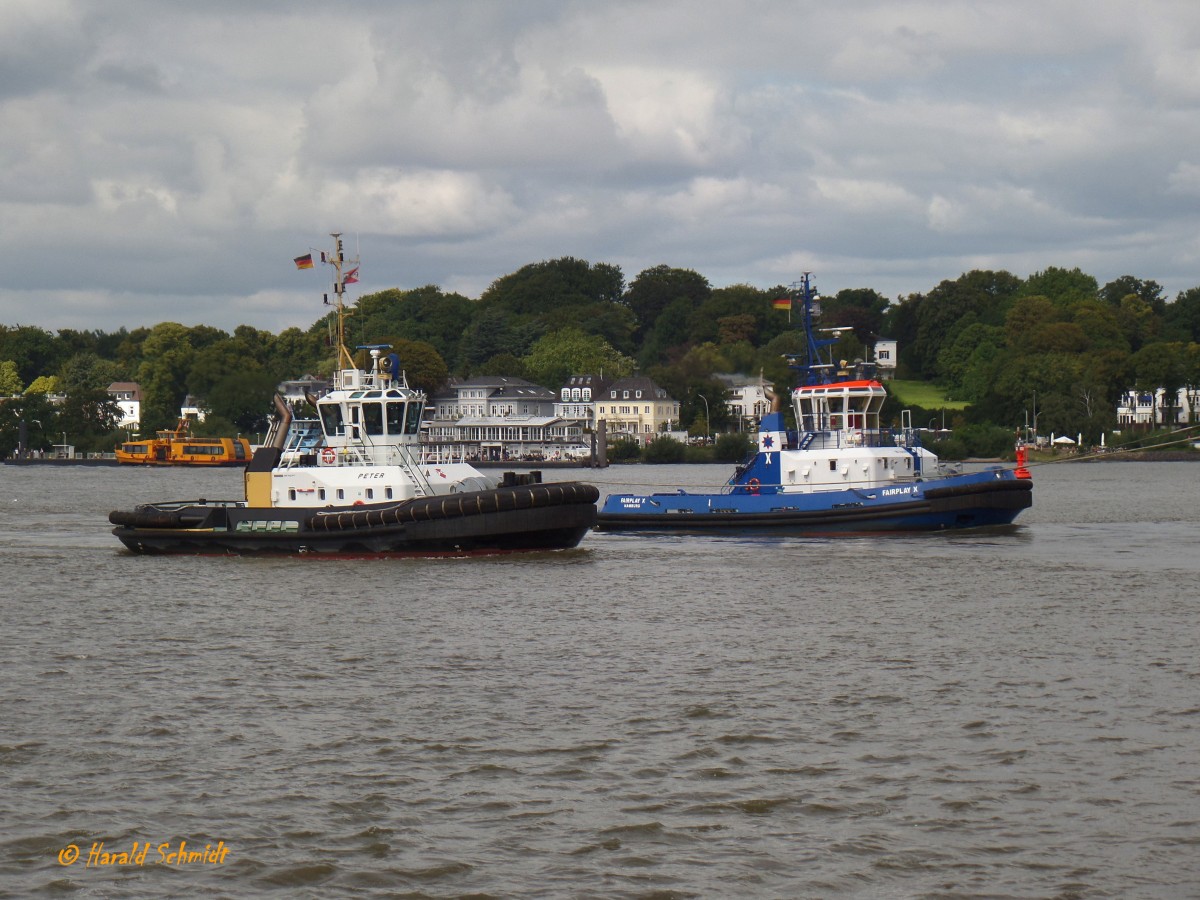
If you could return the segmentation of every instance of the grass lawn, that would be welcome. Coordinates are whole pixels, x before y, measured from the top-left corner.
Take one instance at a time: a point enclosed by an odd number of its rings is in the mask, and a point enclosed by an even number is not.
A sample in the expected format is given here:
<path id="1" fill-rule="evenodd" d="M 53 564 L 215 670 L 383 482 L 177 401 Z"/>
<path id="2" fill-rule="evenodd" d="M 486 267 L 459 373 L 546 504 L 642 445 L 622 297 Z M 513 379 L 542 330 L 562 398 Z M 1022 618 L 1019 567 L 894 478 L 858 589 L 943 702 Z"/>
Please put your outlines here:
<path id="1" fill-rule="evenodd" d="M 939 409 L 958 410 L 965 409 L 968 404 L 963 401 L 952 401 L 945 399 L 941 388 L 933 383 L 909 380 L 893 380 L 887 383 L 887 388 L 902 404 L 922 407 L 926 409 Z"/>

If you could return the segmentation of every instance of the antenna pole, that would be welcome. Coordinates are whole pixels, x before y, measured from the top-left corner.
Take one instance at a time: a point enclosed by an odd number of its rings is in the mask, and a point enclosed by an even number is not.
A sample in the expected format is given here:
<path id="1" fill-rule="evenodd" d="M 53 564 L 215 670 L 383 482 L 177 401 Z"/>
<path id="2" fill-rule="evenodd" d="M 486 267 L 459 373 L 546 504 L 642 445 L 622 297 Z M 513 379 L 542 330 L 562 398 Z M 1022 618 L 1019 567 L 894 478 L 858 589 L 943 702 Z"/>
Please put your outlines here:
<path id="1" fill-rule="evenodd" d="M 338 367 L 343 370 L 356 368 L 353 359 L 346 346 L 345 335 L 345 319 L 354 313 L 346 308 L 344 303 L 345 281 L 344 268 L 346 261 L 343 255 L 343 244 L 340 233 L 331 233 L 335 249 L 328 260 L 334 269 L 334 286 L 339 360 Z M 351 262 L 358 263 L 357 258 Z"/>

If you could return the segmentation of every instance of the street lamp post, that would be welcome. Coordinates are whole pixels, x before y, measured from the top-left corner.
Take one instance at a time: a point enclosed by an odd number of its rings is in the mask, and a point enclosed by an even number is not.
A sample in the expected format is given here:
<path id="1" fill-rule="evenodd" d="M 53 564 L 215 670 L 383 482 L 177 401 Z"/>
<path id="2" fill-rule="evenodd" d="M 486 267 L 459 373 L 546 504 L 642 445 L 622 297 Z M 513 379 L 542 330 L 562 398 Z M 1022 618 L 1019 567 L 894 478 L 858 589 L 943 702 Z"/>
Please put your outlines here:
<path id="1" fill-rule="evenodd" d="M 706 440 L 711 441 L 711 421 L 708 401 L 705 395 L 697 393 L 697 396 L 704 401 L 706 412 Z"/>

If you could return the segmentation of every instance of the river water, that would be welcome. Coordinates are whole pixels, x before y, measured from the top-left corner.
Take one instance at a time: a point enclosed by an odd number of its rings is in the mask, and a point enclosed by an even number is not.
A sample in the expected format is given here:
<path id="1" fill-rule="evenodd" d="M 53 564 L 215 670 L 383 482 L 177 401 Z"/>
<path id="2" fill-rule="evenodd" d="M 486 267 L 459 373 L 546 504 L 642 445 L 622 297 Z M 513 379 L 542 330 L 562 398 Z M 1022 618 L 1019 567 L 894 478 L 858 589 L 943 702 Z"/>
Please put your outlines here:
<path id="1" fill-rule="evenodd" d="M 145 500 L 239 497 L 241 473 L 0 466 L 0 651 L 0 890 L 5 896 L 532 897 L 1197 898 L 1200 890 L 1200 549 L 1196 528 L 1199 466 L 1189 463 L 1101 463 L 1037 467 L 1033 503 L 1012 533 L 793 539 L 589 535 L 577 551 L 491 558 L 359 560 L 133 557 L 110 536 L 107 511 Z M 722 481 L 724 467 L 617 467 L 551 474 L 594 481 L 608 491 Z"/>

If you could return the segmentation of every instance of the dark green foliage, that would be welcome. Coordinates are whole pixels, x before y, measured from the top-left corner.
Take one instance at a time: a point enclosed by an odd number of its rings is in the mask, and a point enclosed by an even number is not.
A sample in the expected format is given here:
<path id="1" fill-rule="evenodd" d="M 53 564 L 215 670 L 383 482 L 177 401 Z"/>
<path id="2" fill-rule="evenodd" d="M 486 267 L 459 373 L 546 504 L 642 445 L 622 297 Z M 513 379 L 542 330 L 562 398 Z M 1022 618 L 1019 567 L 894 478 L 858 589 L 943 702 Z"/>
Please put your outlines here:
<path id="1" fill-rule="evenodd" d="M 722 462 L 740 462 L 754 450 L 755 444 L 746 433 L 725 433 L 718 437 L 712 454 L 716 460 Z"/>
<path id="2" fill-rule="evenodd" d="M 692 270 L 672 268 L 664 264 L 643 271 L 637 276 L 624 293 L 624 302 L 632 311 L 636 319 L 637 335 L 643 336 L 665 318 L 664 327 L 674 327 L 673 320 L 682 319 L 679 327 L 686 336 L 688 317 L 710 296 L 711 288 L 707 279 Z"/>
<path id="3" fill-rule="evenodd" d="M 954 429 L 952 437 L 939 441 L 926 441 L 925 445 L 942 459 L 953 460 L 960 460 L 968 458 L 980 458 L 991 459 L 1012 457 L 1016 436 L 1012 430 L 991 425 L 977 424 L 979 425 L 963 425 Z"/>
<path id="4" fill-rule="evenodd" d="M 607 448 L 607 458 L 609 462 L 626 462 L 639 460 L 641 456 L 641 447 L 637 441 L 625 437 L 609 441 Z"/>
<path id="5" fill-rule="evenodd" d="M 684 461 L 686 450 L 686 445 L 679 441 L 665 435 L 661 435 L 648 442 L 641 452 L 641 460 L 646 463 L 665 464 L 680 463 Z"/>

